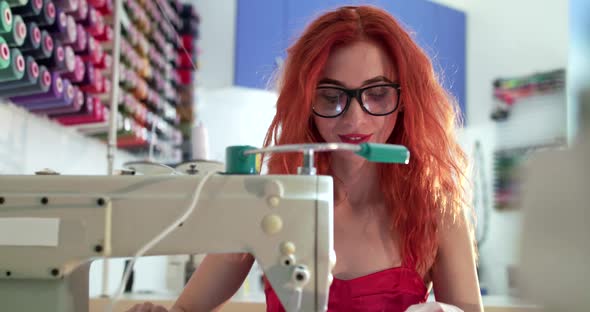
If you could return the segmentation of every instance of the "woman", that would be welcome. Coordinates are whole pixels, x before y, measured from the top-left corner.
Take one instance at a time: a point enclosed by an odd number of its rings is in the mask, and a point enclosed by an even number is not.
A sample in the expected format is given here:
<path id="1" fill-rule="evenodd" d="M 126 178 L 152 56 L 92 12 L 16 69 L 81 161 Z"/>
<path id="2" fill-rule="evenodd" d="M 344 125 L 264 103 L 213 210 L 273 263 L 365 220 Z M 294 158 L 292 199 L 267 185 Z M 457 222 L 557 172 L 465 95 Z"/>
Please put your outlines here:
<path id="1" fill-rule="evenodd" d="M 358 144 L 365 142 L 401 144 L 409 148 L 412 157 L 408 165 L 375 164 L 347 152 L 321 153 L 317 156 L 318 173 L 333 176 L 335 184 L 334 245 L 338 260 L 333 270 L 334 281 L 330 289 L 329 311 L 456 311 L 457 307 L 466 311 L 482 311 L 476 271 L 473 238 L 464 211 L 469 203 L 464 185 L 465 157 L 454 137 L 456 106 L 438 82 L 429 59 L 392 17 L 380 9 L 365 6 L 341 8 L 320 17 L 309 26 L 298 41 L 289 49 L 283 73 L 275 117 L 267 134 L 265 145 L 319 142 L 341 142 Z M 231 297 L 241 284 L 255 259 L 249 255 L 208 255 L 191 279 L 171 311 L 213 311 Z M 271 174 L 293 174 L 301 160 L 300 154 L 272 154 L 267 162 Z M 266 289 L 268 311 L 283 311 L 282 306 L 268 283 Z M 438 303 L 424 304 L 432 285 Z M 136 311 L 157 311 L 152 305 L 135 306 Z"/>

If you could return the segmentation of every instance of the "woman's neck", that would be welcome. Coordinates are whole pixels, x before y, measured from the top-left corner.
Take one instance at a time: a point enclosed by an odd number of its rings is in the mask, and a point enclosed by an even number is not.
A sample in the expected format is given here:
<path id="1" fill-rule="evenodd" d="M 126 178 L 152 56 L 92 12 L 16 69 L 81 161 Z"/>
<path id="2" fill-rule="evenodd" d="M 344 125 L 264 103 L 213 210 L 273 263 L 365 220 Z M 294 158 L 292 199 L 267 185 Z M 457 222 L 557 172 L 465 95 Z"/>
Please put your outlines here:
<path id="1" fill-rule="evenodd" d="M 381 191 L 379 186 L 377 165 L 366 160 L 354 161 L 340 161 L 334 158 L 330 169 L 335 180 L 335 203 L 337 204 L 345 200 L 354 208 L 361 208 L 367 205 L 372 205 L 381 201 L 382 199 Z"/>

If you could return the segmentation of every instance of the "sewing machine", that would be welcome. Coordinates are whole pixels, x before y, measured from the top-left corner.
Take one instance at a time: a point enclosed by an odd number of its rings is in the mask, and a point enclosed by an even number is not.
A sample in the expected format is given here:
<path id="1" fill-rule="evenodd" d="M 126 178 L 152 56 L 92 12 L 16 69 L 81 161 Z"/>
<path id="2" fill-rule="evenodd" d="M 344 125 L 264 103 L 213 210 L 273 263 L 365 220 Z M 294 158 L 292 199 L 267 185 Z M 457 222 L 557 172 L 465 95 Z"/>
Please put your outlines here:
<path id="1" fill-rule="evenodd" d="M 198 163 L 190 167 L 194 174 L 127 175 L 134 170 L 124 171 L 125 175 L 107 176 L 64 176 L 60 175 L 0 176 L 0 301 L 4 311 L 45 311 L 76 312 L 88 310 L 88 272 L 90 260 L 105 257 L 132 257 L 145 244 L 177 220 L 190 206 L 198 184 L 207 177 L 193 211 L 166 237 L 143 255 L 161 255 L 240 252 L 253 254 L 279 298 L 288 311 L 326 311 L 328 292 L 332 278 L 331 270 L 336 261 L 333 246 L 333 184 L 331 177 L 314 175 L 313 152 L 346 149 L 374 161 L 408 163 L 408 150 L 398 146 L 363 146 L 344 144 L 313 144 L 308 145 L 279 146 L 258 150 L 248 147 L 230 147 L 225 169 L 209 165 L 208 170 L 201 170 Z M 255 155 L 259 153 L 304 151 L 304 161 L 298 175 L 257 175 Z M 211 171 L 225 172 L 210 175 Z"/>

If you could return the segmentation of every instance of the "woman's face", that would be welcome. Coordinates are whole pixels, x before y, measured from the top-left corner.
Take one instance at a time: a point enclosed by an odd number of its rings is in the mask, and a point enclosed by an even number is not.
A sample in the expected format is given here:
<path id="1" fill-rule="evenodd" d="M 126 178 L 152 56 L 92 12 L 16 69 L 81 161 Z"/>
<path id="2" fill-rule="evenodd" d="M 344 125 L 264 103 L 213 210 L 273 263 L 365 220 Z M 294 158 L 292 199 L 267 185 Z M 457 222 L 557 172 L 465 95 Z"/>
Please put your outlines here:
<path id="1" fill-rule="evenodd" d="M 392 83 L 398 83 L 396 71 L 390 59 L 378 45 L 367 41 L 359 41 L 351 44 L 335 48 L 330 55 L 319 81 L 314 102 L 334 102 L 338 93 L 323 87 L 340 87 L 348 89 L 356 89 Z M 326 118 L 314 115 L 314 121 L 323 139 L 327 142 L 338 142 L 358 144 L 366 142 L 385 143 L 393 130 L 397 119 L 398 109 L 391 114 L 383 116 L 373 116 L 362 109 L 357 99 L 352 97 L 347 110 L 337 117 L 333 118 Z M 390 100 L 398 96 L 396 91 L 391 89 L 374 88 L 365 91 L 363 99 L 366 108 L 372 99 L 383 99 L 384 91 L 391 94 L 386 98 Z M 337 100 L 346 104 L 346 100 Z M 316 104 L 313 109 L 318 112 Z"/>

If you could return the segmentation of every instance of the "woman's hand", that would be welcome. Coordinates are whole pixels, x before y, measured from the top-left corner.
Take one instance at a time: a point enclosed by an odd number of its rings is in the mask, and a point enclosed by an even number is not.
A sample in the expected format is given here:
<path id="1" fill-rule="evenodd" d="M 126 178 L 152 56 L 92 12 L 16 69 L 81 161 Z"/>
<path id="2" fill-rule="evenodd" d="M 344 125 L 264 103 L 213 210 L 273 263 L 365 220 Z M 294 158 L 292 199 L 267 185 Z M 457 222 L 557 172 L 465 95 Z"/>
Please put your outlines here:
<path id="1" fill-rule="evenodd" d="M 455 306 L 450 305 L 437 302 L 428 302 L 430 303 L 419 304 L 410 306 L 406 311 L 407 312 L 462 312 L 464 311 Z"/>

